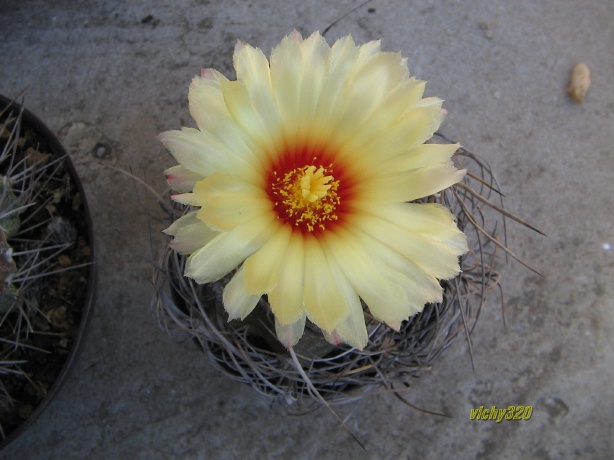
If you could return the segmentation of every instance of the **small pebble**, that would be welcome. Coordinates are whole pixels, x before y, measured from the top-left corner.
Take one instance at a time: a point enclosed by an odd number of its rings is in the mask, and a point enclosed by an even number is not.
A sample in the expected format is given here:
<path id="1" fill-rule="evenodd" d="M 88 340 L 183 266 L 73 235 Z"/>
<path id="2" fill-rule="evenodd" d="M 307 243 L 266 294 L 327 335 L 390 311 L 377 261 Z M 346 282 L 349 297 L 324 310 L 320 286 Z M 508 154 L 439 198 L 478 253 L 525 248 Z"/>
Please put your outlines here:
<path id="1" fill-rule="evenodd" d="M 567 92 L 573 101 L 579 104 L 583 103 L 584 98 L 591 84 L 591 78 L 590 71 L 587 65 L 583 63 L 578 63 L 573 67 L 569 85 L 567 88 Z"/>
<path id="2" fill-rule="evenodd" d="M 72 203 L 72 207 L 73 211 L 79 211 L 80 207 L 81 209 L 82 201 L 80 193 L 75 193 L 75 194 L 73 197 Z"/>
<path id="3" fill-rule="evenodd" d="M 104 144 L 100 143 L 99 143 L 94 147 L 94 151 L 93 153 L 95 157 L 100 159 L 107 158 L 110 154 L 110 147 Z"/>
<path id="4" fill-rule="evenodd" d="M 72 262 L 69 256 L 65 254 L 63 254 L 58 257 L 58 262 L 60 266 L 64 268 L 68 267 L 72 265 Z"/>
<path id="5" fill-rule="evenodd" d="M 484 37 L 490 40 L 494 37 L 494 33 L 493 29 L 488 23 L 481 21 L 478 24 L 479 29 L 483 30 L 484 36 Z"/>

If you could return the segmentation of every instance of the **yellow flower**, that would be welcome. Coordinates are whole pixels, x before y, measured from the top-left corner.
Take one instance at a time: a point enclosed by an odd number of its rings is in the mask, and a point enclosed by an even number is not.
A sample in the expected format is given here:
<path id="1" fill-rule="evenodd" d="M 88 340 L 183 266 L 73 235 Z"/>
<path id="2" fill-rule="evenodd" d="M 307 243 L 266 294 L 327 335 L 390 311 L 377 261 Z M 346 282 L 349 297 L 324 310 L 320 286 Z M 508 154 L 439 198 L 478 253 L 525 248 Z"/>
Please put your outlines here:
<path id="1" fill-rule="evenodd" d="M 402 321 L 423 309 L 425 303 L 442 301 L 442 289 L 438 280 L 451 278 L 459 274 L 458 256 L 467 252 L 466 237 L 456 226 L 453 214 L 439 204 L 409 203 L 442 190 L 460 181 L 465 172 L 456 169 L 450 160 L 458 145 L 425 144 L 442 122 L 441 99 L 422 97 L 426 83 L 409 76 L 405 59 L 398 53 L 381 52 L 379 40 L 356 46 L 350 35 L 329 46 L 318 32 L 304 40 L 296 31 L 273 49 L 269 62 L 260 49 L 238 42 L 233 57 L 238 80 L 232 82 L 211 68 L 192 80 L 189 93 L 190 112 L 199 128 L 165 132 L 159 136 L 179 164 L 166 171 L 168 183 L 179 193 L 173 199 L 196 209 L 176 221 L 165 231 L 174 237 L 171 246 L 180 253 L 189 254 L 184 274 L 200 283 L 213 282 L 239 267 L 224 290 L 223 301 L 230 319 L 245 318 L 265 293 L 275 317 L 277 336 L 286 347 L 292 347 L 302 335 L 307 318 L 320 328 L 329 341 L 364 348 L 368 340 L 361 298 L 375 318 L 398 330 Z"/>

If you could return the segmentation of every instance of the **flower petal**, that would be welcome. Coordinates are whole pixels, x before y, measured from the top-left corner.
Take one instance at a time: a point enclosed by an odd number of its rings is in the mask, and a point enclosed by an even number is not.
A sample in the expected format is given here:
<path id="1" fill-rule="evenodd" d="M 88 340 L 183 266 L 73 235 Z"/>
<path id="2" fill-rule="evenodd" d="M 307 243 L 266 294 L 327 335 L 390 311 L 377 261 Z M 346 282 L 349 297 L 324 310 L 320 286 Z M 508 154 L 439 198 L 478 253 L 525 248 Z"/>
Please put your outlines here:
<path id="1" fill-rule="evenodd" d="M 230 194 L 235 194 L 239 193 L 247 195 L 254 195 L 260 197 L 265 197 L 266 193 L 263 189 L 265 184 L 263 178 L 259 176 L 252 178 L 254 180 L 246 180 L 246 178 L 229 172 L 212 174 L 195 185 L 194 193 L 198 195 L 203 202 L 214 196 L 220 196 Z"/>
<path id="2" fill-rule="evenodd" d="M 186 169 L 204 177 L 210 174 L 214 171 L 213 166 L 210 161 L 207 154 L 210 149 L 206 143 L 206 138 L 199 130 L 191 128 L 182 128 L 182 131 L 177 130 L 167 131 L 159 135 L 159 138 L 180 165 Z"/>
<path id="3" fill-rule="evenodd" d="M 413 149 L 391 159 L 382 165 L 382 172 L 389 172 L 404 171 L 426 167 L 438 164 L 444 164 L 448 163 L 453 155 L 459 148 L 460 144 L 423 144 Z"/>
<path id="4" fill-rule="evenodd" d="M 377 175 L 360 184 L 361 190 L 361 199 L 367 200 L 394 201 L 398 202 L 411 201 L 431 195 L 447 188 L 462 180 L 467 170 L 459 170 L 451 163 L 438 165 L 412 170 Z"/>
<path id="5" fill-rule="evenodd" d="M 302 316 L 304 316 L 303 299 L 304 260 L 305 256 L 303 237 L 299 232 L 293 232 L 290 238 L 284 260 L 279 270 L 277 284 L 268 294 L 268 299 L 272 310 L 278 323 L 285 326 L 295 323 Z"/>
<path id="6" fill-rule="evenodd" d="M 171 196 L 171 199 L 176 202 L 188 206 L 199 206 L 201 202 L 200 201 L 198 196 L 193 193 L 189 192 L 190 193 L 176 194 Z"/>
<path id="7" fill-rule="evenodd" d="M 228 231 L 257 217 L 268 213 L 272 214 L 270 202 L 259 197 L 237 194 L 228 194 L 224 195 L 217 195 L 204 202 L 198 213 L 198 217 L 213 229 L 221 231 Z"/>
<path id="8" fill-rule="evenodd" d="M 361 216 L 357 223 L 361 230 L 402 255 L 418 267 L 430 277 L 434 276 L 439 279 L 451 279 L 460 272 L 458 247 L 457 242 L 453 240 L 452 244 L 448 246 L 445 242 L 431 240 L 427 237 L 415 232 L 408 231 L 400 226 L 375 216 Z M 463 233 L 456 229 L 457 234 L 464 237 Z M 466 252 L 466 244 L 463 252 Z"/>
<path id="9" fill-rule="evenodd" d="M 345 291 L 341 291 L 339 285 L 342 273 L 332 271 L 319 241 L 312 237 L 306 237 L 305 241 L 304 286 L 304 307 L 309 319 L 320 328 L 330 333 L 350 312 L 349 300 L 345 295 Z"/>
<path id="10" fill-rule="evenodd" d="M 265 123 L 266 128 L 273 137 L 278 133 L 281 124 L 279 115 L 273 93 L 269 63 L 265 55 L 260 49 L 238 42 L 236 46 L 233 58 L 234 66 L 236 70 L 237 80 L 243 84 L 247 90 L 252 106 Z"/>
<path id="11" fill-rule="evenodd" d="M 343 90 L 345 104 L 343 117 L 339 127 L 342 131 L 346 130 L 360 136 L 361 134 L 357 129 L 369 118 L 380 104 L 387 98 L 388 94 L 404 80 L 408 79 L 408 69 L 399 53 L 378 53 L 364 60 L 359 59 L 346 81 Z"/>
<path id="12" fill-rule="evenodd" d="M 424 304 L 419 303 L 424 299 L 420 295 L 410 292 L 407 286 L 412 286 L 409 279 L 383 261 L 377 252 L 378 246 L 371 241 L 359 237 L 345 229 L 340 229 L 334 234 L 327 235 L 326 242 L 327 249 L 334 257 L 352 286 L 368 306 L 372 314 L 379 320 L 386 323 L 396 330 L 400 328 L 401 322 L 422 308 Z"/>
<path id="13" fill-rule="evenodd" d="M 265 215 L 243 224 L 227 232 L 220 233 L 206 245 L 191 255 L 186 262 L 185 275 L 202 284 L 218 280 L 236 267 L 252 254 L 268 240 L 277 228 L 273 221 L 273 216 Z"/>
<path id="14" fill-rule="evenodd" d="M 406 111 L 415 107 L 424 90 L 424 82 L 420 82 L 414 78 L 409 79 L 405 61 L 399 53 L 387 53 L 371 54 L 369 50 L 357 49 L 350 37 L 346 37 L 333 45 L 331 71 L 322 88 L 322 93 L 318 107 L 319 120 L 323 126 L 322 131 L 341 146 L 359 136 L 360 139 L 353 142 L 349 149 L 369 141 L 383 129 L 391 124 Z M 379 49 L 380 43 L 372 43 Z"/>
<path id="15" fill-rule="evenodd" d="M 286 36 L 278 46 L 272 50 L 270 62 L 270 71 L 272 86 L 280 116 L 284 123 L 286 137 L 304 136 L 314 119 L 315 111 L 330 64 L 330 47 L 319 33 L 315 33 L 303 41 L 299 35 Z"/>
<path id="16" fill-rule="evenodd" d="M 303 313 L 297 321 L 289 324 L 281 324 L 276 315 L 275 320 L 275 326 L 276 334 L 283 345 L 288 349 L 296 345 L 303 334 L 306 322 L 306 317 Z"/>
<path id="17" fill-rule="evenodd" d="M 273 236 L 255 253 L 245 260 L 243 266 L 245 273 L 245 290 L 250 294 L 262 294 L 270 292 L 277 285 L 279 268 L 286 255 L 288 246 L 292 232 L 290 225 L 281 225 Z"/>
<path id="18" fill-rule="evenodd" d="M 432 137 L 433 133 L 438 129 L 442 121 L 441 106 L 442 100 L 436 104 L 432 104 L 422 107 L 420 102 L 416 108 L 404 114 L 396 121 L 373 137 L 367 142 L 360 136 L 352 137 L 343 148 L 342 155 L 356 155 L 356 152 L 365 152 L 366 161 L 364 166 L 376 172 L 381 171 L 381 166 L 385 161 L 398 155 L 403 154 L 420 145 Z"/>
<path id="19" fill-rule="evenodd" d="M 330 70 L 330 66 L 331 48 L 323 37 L 317 31 L 303 41 L 301 45 L 303 73 L 300 89 L 299 108 L 299 120 L 308 120 L 312 121 L 316 115 L 316 107 L 322 91 L 322 87 Z"/>
<path id="20" fill-rule="evenodd" d="M 263 155 L 271 155 L 277 151 L 280 140 L 280 134 L 278 129 L 274 134 L 275 138 L 272 138 L 268 129 L 269 127 L 262 119 L 252 106 L 249 94 L 243 83 L 236 81 L 223 82 L 221 86 L 225 103 L 229 113 L 237 124 L 248 134 L 251 141 L 250 146 L 254 150 L 256 146 L 260 147 L 259 151 L 263 152 Z"/>
<path id="21" fill-rule="evenodd" d="M 182 165 L 176 165 L 164 171 L 168 185 L 175 191 L 182 193 L 188 192 L 192 190 L 196 182 L 203 180 L 204 176 L 189 170 Z"/>
<path id="22" fill-rule="evenodd" d="M 253 311 L 261 297 L 261 294 L 255 295 L 248 294 L 245 289 L 245 271 L 242 265 L 230 281 L 225 287 L 223 291 L 223 303 L 225 308 L 229 315 L 229 319 L 243 319 Z"/>
<path id="23" fill-rule="evenodd" d="M 332 255 L 328 253 L 327 258 L 331 271 L 336 274 L 336 286 L 339 290 L 343 298 L 347 300 L 349 307 L 349 313 L 335 328 L 332 335 L 334 339 L 332 343 L 336 341 L 338 346 L 338 339 L 351 346 L 362 350 L 368 344 L 368 337 L 362 305 L 359 297 L 355 290 L 349 282 L 346 277 L 341 275 L 343 272 Z"/>
<path id="24" fill-rule="evenodd" d="M 181 254 L 189 254 L 201 248 L 207 244 L 220 233 L 211 229 L 196 217 L 197 212 L 191 212 L 173 222 L 174 223 L 163 232 L 174 237 L 169 246 L 173 249 Z"/>
<path id="25" fill-rule="evenodd" d="M 434 203 L 393 203 L 385 204 L 374 202 L 364 203 L 360 204 L 360 211 L 382 218 L 409 231 L 417 233 L 432 240 L 444 242 L 449 242 L 456 239 L 457 235 L 462 233 L 458 228 L 455 222 L 455 217 L 447 208 L 440 204 Z M 462 251 L 462 248 L 458 248 L 457 251 Z"/>
<path id="26" fill-rule="evenodd" d="M 346 36 L 335 42 L 331 48 L 330 69 L 328 76 L 322 86 L 321 93 L 316 110 L 319 115 L 319 119 L 327 121 L 322 126 L 322 128 L 327 128 L 326 133 L 332 133 L 344 112 L 339 108 L 344 99 L 344 95 L 341 89 L 355 65 L 359 55 L 359 51 L 354 42 L 351 36 Z"/>
<path id="27" fill-rule="evenodd" d="M 419 267 L 411 260 L 407 258 L 400 252 L 377 239 L 375 236 L 359 227 L 350 227 L 352 232 L 356 237 L 360 244 L 370 252 L 374 252 L 382 260 L 384 264 L 399 275 L 392 275 L 390 279 L 395 279 L 399 281 L 400 285 L 405 291 L 413 313 L 421 311 L 426 303 L 441 301 L 443 290 L 437 278 L 431 273 L 427 273 Z"/>
<path id="28" fill-rule="evenodd" d="M 302 73 L 303 69 L 302 59 L 297 59 L 297 56 L 301 56 L 301 47 L 299 42 L 291 36 L 287 36 L 282 39 L 281 43 L 272 50 L 270 60 L 270 72 L 275 99 L 281 119 L 288 122 L 283 125 L 290 126 L 297 126 L 299 109 L 300 87 L 303 77 Z"/>
<path id="29" fill-rule="evenodd" d="M 200 75 L 193 78 L 189 88 L 188 97 L 190 114 L 202 131 L 208 131 L 213 127 L 218 126 L 216 119 L 216 115 L 226 119 L 229 117 L 224 101 L 221 89 L 221 83 L 229 80 L 219 72 L 213 69 L 208 69 Z"/>
<path id="30" fill-rule="evenodd" d="M 227 107 L 222 88 L 223 82 L 228 82 L 225 78 L 212 80 L 201 77 L 195 77 L 192 81 L 188 95 L 190 111 L 201 132 L 207 133 L 222 144 L 235 157 L 257 168 L 262 166 L 259 160 L 262 153 L 258 147 L 254 145 L 253 139 L 235 122 Z"/>
<path id="31" fill-rule="evenodd" d="M 366 145 L 373 141 L 377 142 L 382 133 L 405 115 L 417 108 L 426 85 L 426 82 L 418 80 L 412 77 L 401 82 L 393 89 L 374 107 L 369 116 L 364 118 L 360 126 L 356 127 L 352 137 L 351 135 L 352 145 Z"/>
<path id="32" fill-rule="evenodd" d="M 165 132 L 159 135 L 160 139 L 178 163 L 186 169 L 204 177 L 216 172 L 233 172 L 236 176 L 246 172 L 248 177 L 252 177 L 260 171 L 261 176 L 262 165 L 259 165 L 248 156 L 237 155 L 238 150 L 234 151 L 207 132 L 191 128 L 182 128 L 182 130 L 174 130 Z"/>
<path id="33" fill-rule="evenodd" d="M 227 173 L 216 173 L 197 183 L 194 188 L 194 194 L 201 208 L 198 214 L 199 218 L 212 228 L 222 231 L 230 230 L 260 215 L 273 213 L 270 201 L 263 190 L 260 184 L 256 185 L 244 178 L 239 178 Z M 258 177 L 258 182 L 262 182 L 262 178 Z"/>

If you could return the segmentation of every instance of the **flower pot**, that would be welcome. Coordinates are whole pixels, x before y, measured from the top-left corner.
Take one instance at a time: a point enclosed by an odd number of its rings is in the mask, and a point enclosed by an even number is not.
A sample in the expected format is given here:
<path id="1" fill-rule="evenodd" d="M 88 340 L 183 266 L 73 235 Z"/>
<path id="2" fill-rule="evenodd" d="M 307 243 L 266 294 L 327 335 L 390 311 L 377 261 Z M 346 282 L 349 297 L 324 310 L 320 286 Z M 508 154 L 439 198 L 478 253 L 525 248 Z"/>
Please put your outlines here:
<path id="1" fill-rule="evenodd" d="M 1 347 L 3 366 L 0 375 L 5 390 L 0 396 L 1 449 L 30 427 L 58 393 L 73 368 L 82 346 L 93 311 L 96 274 L 94 243 L 91 219 L 82 185 L 68 155 L 51 131 L 33 114 L 13 101 L 0 96 L 0 126 L 5 126 L 0 147 L 0 152 L 5 152 L 0 163 L 0 172 L 21 206 L 20 212 L 12 212 L 19 216 L 19 227 L 15 235 L 7 237 L 16 270 L 4 283 L 11 282 L 16 302 L 5 307 L 0 317 Z M 27 194 L 27 204 L 25 192 L 30 189 L 24 181 L 27 175 L 37 193 Z M 7 144 L 14 141 L 18 144 L 10 144 L 9 153 L 4 149 Z M 20 123 L 18 130 L 13 130 L 14 123 Z M 18 174 L 16 165 L 24 166 Z"/>

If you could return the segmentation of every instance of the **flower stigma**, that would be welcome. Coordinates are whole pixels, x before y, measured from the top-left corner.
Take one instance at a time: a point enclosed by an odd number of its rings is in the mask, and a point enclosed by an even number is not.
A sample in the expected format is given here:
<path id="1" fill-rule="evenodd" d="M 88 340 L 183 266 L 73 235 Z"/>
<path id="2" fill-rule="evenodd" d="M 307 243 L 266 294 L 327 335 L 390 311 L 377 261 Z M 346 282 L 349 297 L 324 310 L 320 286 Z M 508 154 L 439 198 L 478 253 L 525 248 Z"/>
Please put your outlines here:
<path id="1" fill-rule="evenodd" d="M 336 221 L 340 218 L 335 211 L 341 202 L 338 192 L 339 180 L 334 180 L 332 164 L 327 167 L 310 165 L 294 168 L 284 173 L 272 171 L 271 192 L 274 202 L 274 206 L 279 219 L 289 221 L 298 229 L 312 233 L 318 229 L 325 230 L 327 222 Z M 317 158 L 313 158 L 314 163 Z"/>

